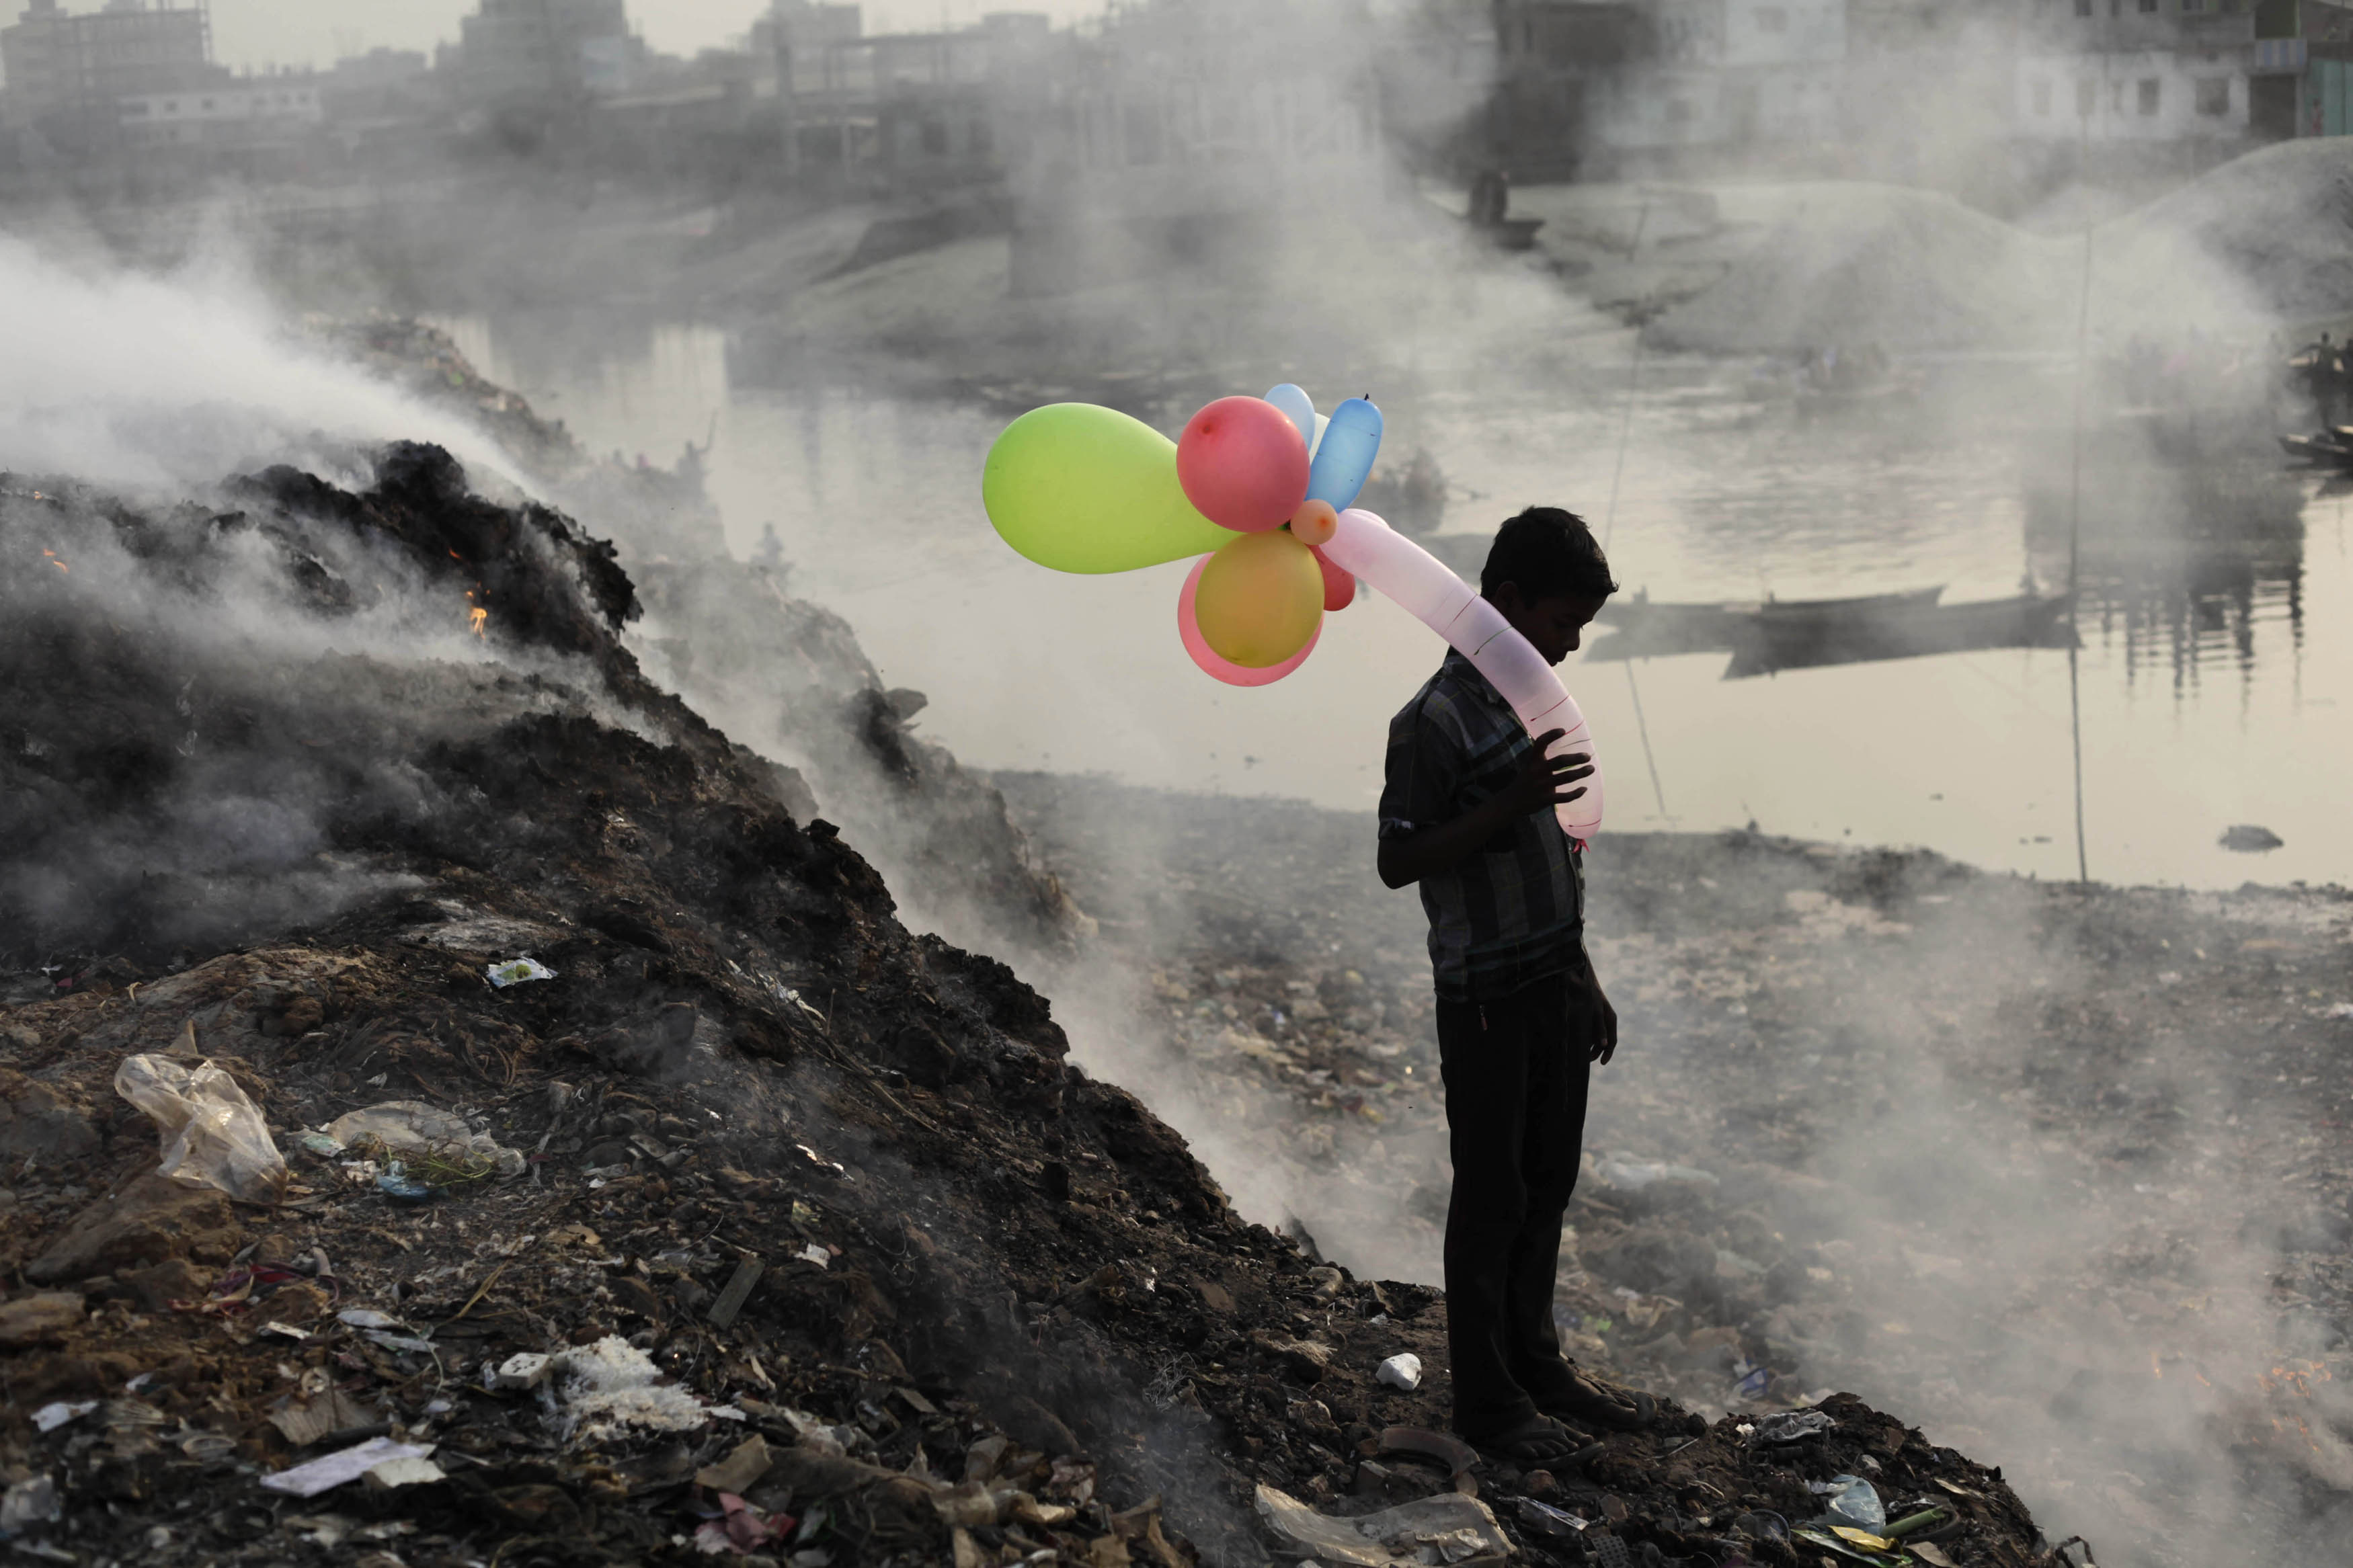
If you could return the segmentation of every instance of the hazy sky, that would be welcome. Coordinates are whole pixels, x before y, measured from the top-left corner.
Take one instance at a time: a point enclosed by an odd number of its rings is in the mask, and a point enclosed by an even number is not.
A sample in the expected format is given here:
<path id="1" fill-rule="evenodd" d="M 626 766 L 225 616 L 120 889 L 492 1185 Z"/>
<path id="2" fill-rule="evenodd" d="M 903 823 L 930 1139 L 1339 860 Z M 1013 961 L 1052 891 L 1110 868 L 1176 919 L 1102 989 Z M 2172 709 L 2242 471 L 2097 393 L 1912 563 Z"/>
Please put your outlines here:
<path id="1" fill-rule="evenodd" d="M 331 64 L 339 55 L 378 46 L 421 49 L 457 35 L 459 17 L 476 10 L 475 0 L 212 0 L 216 59 L 232 67 Z M 689 54 L 746 32 L 766 0 L 628 0 L 630 18 L 652 47 L 668 53 Z M 970 23 L 985 11 L 1028 10 L 1047 12 L 1060 23 L 1103 10 L 1103 0 L 867 0 L 863 6 L 867 31 L 894 31 Z M 0 0 L 0 22 L 15 19 L 25 0 Z M 78 13 L 100 9 L 100 0 L 66 0 L 66 10 Z"/>

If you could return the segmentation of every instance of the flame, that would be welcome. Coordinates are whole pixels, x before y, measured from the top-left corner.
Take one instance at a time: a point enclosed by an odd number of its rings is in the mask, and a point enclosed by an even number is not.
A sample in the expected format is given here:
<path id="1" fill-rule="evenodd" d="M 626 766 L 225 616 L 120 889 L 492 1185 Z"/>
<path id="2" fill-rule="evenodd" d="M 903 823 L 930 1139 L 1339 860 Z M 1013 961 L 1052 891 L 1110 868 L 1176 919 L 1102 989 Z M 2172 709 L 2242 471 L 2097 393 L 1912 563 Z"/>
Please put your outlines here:
<path id="1" fill-rule="evenodd" d="M 70 567 L 65 561 L 58 557 L 54 551 L 44 549 L 42 552 L 45 557 L 62 573 L 69 574 Z"/>
<path id="2" fill-rule="evenodd" d="M 2333 1381 L 2333 1374 L 2326 1363 L 2306 1360 L 2298 1360 L 2273 1367 L 2268 1374 L 2259 1375 L 2256 1381 L 2260 1389 L 2268 1394 L 2285 1393 L 2306 1400 L 2312 1397 L 2311 1383 Z"/>
<path id="3" fill-rule="evenodd" d="M 486 638 L 487 607 L 478 601 L 477 595 L 480 591 L 479 584 L 477 589 L 468 591 L 465 595 L 470 606 L 468 614 L 470 630 L 479 638 Z"/>

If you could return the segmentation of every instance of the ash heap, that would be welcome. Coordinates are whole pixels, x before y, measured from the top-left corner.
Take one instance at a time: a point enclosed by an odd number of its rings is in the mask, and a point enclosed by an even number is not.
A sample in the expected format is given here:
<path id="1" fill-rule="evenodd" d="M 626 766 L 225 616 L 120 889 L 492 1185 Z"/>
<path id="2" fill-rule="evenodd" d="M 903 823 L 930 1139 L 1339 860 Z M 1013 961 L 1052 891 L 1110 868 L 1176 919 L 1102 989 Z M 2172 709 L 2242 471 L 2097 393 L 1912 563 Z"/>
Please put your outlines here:
<path id="1" fill-rule="evenodd" d="M 737 1558 L 816 1568 L 876 1563 L 1501 1563 L 2028 1564 L 2056 1560 L 2002 1479 L 1842 1394 L 1782 1417 L 1703 1420 L 1672 1403 L 1551 1475 L 1487 1467 L 1442 1436 L 1444 1302 L 1427 1288 L 1359 1279 L 1238 1215 L 1183 1141 L 1133 1096 L 1075 1069 L 1048 1004 L 1001 962 L 904 929 L 881 876 L 815 802 L 891 790 L 934 830 L 908 851 L 927 879 L 1029 942 L 1078 941 L 1084 922 L 1032 859 L 997 794 L 917 741 L 842 626 L 742 567 L 724 591 L 765 605 L 776 629 L 773 699 L 826 776 L 813 781 L 734 742 L 647 678 L 619 637 L 644 584 L 560 512 L 485 498 L 438 447 L 352 453 L 339 480 L 275 468 L 185 499 L 120 498 L 51 479 L 1 475 L 0 976 L 0 1529 L 16 1552 L 70 1563 L 549 1565 Z M 1414 1387 L 1377 1369 L 1408 1353 L 1430 1369 Z M 686 575 L 649 565 L 649 594 Z"/>

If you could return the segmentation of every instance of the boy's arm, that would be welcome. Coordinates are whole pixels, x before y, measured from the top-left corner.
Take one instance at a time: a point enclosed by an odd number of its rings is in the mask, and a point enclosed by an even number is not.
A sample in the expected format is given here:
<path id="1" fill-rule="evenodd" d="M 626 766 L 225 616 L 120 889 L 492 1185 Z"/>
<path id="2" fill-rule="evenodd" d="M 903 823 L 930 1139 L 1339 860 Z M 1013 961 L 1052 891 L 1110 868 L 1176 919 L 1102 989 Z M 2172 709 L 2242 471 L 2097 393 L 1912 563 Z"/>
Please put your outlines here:
<path id="1" fill-rule="evenodd" d="M 1580 797 L 1587 791 L 1578 782 L 1594 773 L 1587 754 L 1549 757 L 1545 751 L 1566 731 L 1556 729 L 1537 738 L 1535 750 L 1510 786 L 1454 819 L 1413 832 L 1382 837 L 1377 847 L 1377 868 L 1385 885 L 1396 889 L 1452 868 L 1516 819 Z"/>

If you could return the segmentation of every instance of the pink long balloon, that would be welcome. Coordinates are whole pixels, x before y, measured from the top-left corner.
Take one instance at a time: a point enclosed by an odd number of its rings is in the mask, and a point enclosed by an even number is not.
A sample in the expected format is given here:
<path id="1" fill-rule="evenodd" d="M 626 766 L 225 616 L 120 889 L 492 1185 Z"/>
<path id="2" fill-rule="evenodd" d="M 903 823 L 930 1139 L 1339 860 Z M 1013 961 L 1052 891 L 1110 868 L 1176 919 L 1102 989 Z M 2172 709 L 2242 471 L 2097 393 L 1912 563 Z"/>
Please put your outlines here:
<path id="1" fill-rule="evenodd" d="M 1228 660 L 1212 649 L 1199 629 L 1196 613 L 1196 596 L 1198 584 L 1212 555 L 1204 555 L 1198 560 L 1181 589 L 1178 609 L 1178 627 L 1186 651 L 1204 672 L 1229 685 L 1249 688 L 1264 686 L 1285 678 L 1305 661 L 1320 639 L 1321 621 L 1303 647 L 1278 665 L 1261 668 L 1245 667 Z"/>
<path id="2" fill-rule="evenodd" d="M 1410 613 L 1470 658 L 1504 698 L 1533 738 L 1556 727 L 1566 732 L 1548 748 L 1549 754 L 1595 753 L 1589 728 L 1577 707 L 1540 654 L 1495 609 L 1444 564 L 1368 510 L 1353 509 L 1340 513 L 1336 535 L 1320 549 L 1330 560 Z M 1600 827 L 1603 812 L 1603 775 L 1597 757 L 1583 796 L 1556 807 L 1560 825 L 1573 838 L 1589 839 Z"/>

